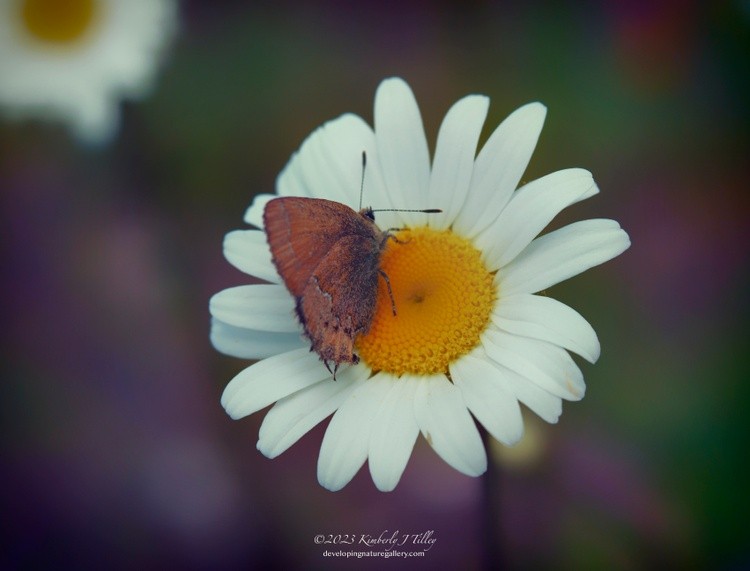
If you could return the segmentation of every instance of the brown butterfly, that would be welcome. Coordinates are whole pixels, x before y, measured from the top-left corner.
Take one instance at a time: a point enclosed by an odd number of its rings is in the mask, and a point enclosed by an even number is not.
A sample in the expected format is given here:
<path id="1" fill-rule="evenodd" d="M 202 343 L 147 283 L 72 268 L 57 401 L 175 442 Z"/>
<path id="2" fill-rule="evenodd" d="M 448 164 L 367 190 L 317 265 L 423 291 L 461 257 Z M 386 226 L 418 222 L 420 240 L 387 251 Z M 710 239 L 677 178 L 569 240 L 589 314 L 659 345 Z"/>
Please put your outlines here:
<path id="1" fill-rule="evenodd" d="M 374 211 L 368 207 L 357 212 L 343 204 L 329 200 L 297 197 L 281 197 L 269 201 L 264 209 L 263 220 L 273 261 L 287 288 L 296 300 L 296 313 L 311 344 L 311 351 L 317 352 L 328 369 L 334 376 L 341 363 L 358 363 L 359 359 L 353 351 L 356 338 L 370 329 L 375 310 L 379 274 L 385 281 L 390 295 L 394 316 L 396 309 L 388 277 L 380 268 L 380 258 L 389 238 L 396 239 L 389 231 L 381 231 L 374 222 Z M 363 175 L 364 179 L 365 156 L 363 152 Z M 441 212 L 432 209 L 419 212 Z"/>

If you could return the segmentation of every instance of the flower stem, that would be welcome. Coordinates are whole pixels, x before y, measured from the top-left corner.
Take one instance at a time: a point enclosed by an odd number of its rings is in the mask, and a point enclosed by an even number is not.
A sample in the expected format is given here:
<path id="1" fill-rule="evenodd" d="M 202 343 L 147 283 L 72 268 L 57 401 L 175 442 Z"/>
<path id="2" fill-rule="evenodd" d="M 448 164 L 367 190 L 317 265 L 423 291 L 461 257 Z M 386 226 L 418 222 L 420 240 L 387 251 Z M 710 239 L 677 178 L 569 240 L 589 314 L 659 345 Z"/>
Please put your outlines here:
<path id="1" fill-rule="evenodd" d="M 507 569 L 506 564 L 502 534 L 502 527 L 500 506 L 501 502 L 501 473 L 498 465 L 493 459 L 491 452 L 491 437 L 484 427 L 480 427 L 480 431 L 484 445 L 488 455 L 488 468 L 482 479 L 482 503 L 481 507 L 483 550 L 483 557 L 484 569 L 490 570 Z"/>

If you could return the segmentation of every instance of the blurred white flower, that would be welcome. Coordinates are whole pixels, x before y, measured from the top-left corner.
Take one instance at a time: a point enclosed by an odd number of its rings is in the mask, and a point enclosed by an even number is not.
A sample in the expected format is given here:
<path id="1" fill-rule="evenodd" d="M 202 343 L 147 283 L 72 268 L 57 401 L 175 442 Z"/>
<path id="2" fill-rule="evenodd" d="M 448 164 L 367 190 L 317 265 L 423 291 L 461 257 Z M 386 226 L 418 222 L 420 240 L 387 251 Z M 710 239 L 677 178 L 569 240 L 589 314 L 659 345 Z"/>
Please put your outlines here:
<path id="1" fill-rule="evenodd" d="M 173 37 L 176 27 L 177 6 L 175 0 L 0 0 L 0 113 L 11 119 L 33 118 L 67 122 L 77 136 L 86 142 L 99 143 L 109 140 L 116 133 L 119 122 L 119 103 L 121 99 L 143 97 L 151 86 L 165 46 Z"/>

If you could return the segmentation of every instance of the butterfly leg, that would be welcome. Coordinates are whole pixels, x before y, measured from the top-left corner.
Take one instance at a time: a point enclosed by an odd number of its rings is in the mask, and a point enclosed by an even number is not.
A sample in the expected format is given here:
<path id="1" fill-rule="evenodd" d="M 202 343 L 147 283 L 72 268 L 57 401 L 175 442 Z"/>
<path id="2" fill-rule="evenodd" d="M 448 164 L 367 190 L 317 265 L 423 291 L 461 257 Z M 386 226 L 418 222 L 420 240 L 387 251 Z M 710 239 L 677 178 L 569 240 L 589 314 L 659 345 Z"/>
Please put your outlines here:
<path id="1" fill-rule="evenodd" d="M 382 276 L 385 281 L 388 291 L 392 307 L 392 311 L 394 316 L 398 315 L 397 314 L 395 301 L 392 290 L 389 278 L 387 274 L 382 270 L 378 268 L 378 273 Z"/>
<path id="2" fill-rule="evenodd" d="M 381 243 L 381 250 L 388 239 L 390 239 L 399 244 L 407 244 L 411 239 L 406 240 L 402 240 L 396 237 L 391 231 L 400 231 L 405 229 L 403 228 L 388 228 L 384 233 L 384 237 Z"/>

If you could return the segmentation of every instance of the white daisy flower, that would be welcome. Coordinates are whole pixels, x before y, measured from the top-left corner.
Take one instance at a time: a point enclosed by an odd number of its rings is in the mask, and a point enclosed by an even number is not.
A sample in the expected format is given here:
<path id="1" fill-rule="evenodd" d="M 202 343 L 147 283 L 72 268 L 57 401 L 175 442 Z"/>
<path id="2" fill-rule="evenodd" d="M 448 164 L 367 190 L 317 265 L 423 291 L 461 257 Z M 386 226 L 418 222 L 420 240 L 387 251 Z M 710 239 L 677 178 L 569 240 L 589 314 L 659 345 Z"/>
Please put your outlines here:
<path id="1" fill-rule="evenodd" d="M 497 440 L 508 445 L 518 442 L 524 432 L 519 401 L 549 423 L 557 422 L 564 400 L 579 401 L 586 391 L 582 374 L 568 350 L 593 363 L 601 351 L 594 329 L 573 308 L 536 293 L 617 256 L 630 246 L 629 237 L 614 220 L 585 220 L 536 237 L 560 210 L 599 192 L 589 172 L 579 168 L 555 172 L 515 190 L 534 150 L 547 110 L 541 103 L 526 104 L 503 121 L 476 156 L 477 144 L 490 102 L 486 96 L 469 95 L 450 108 L 440 128 L 432 167 L 418 105 L 407 83 L 394 77 L 381 83 L 375 97 L 374 130 L 359 117 L 348 113 L 314 131 L 278 177 L 277 195 L 328 198 L 355 207 L 359 200 L 362 150 L 368 155 L 364 185 L 367 202 L 379 208 L 442 208 L 442 214 L 391 212 L 377 214 L 380 228 L 404 228 L 382 253 L 381 267 L 389 277 L 398 314 L 393 317 L 388 290 L 380 279 L 376 312 L 369 331 L 356 340 L 360 362 L 339 372 L 336 381 L 300 334 L 293 301 L 275 270 L 263 230 L 230 231 L 224 242 L 225 257 L 240 270 L 268 281 L 271 285 L 245 285 L 222 291 L 211 298 L 212 342 L 221 353 L 260 360 L 237 375 L 224 390 L 222 403 L 231 418 L 239 419 L 273 404 L 260 429 L 258 449 L 270 458 L 280 455 L 319 422 L 333 414 L 323 440 L 318 463 L 318 482 L 328 490 L 339 490 L 348 483 L 366 461 L 377 489 L 392 491 L 400 479 L 419 433 L 448 464 L 467 475 L 478 476 L 487 469 L 487 457 L 475 419 Z M 245 221 L 261 228 L 264 206 L 275 195 L 261 195 L 247 211 Z"/>
<path id="2" fill-rule="evenodd" d="M 119 122 L 119 100 L 125 98 L 137 98 L 143 96 L 152 84 L 161 52 L 174 33 L 176 25 L 176 3 L 172 0 L 0 0 L 0 113 L 14 119 L 33 118 L 67 122 L 78 137 L 87 142 L 103 142 L 113 137 Z"/>

